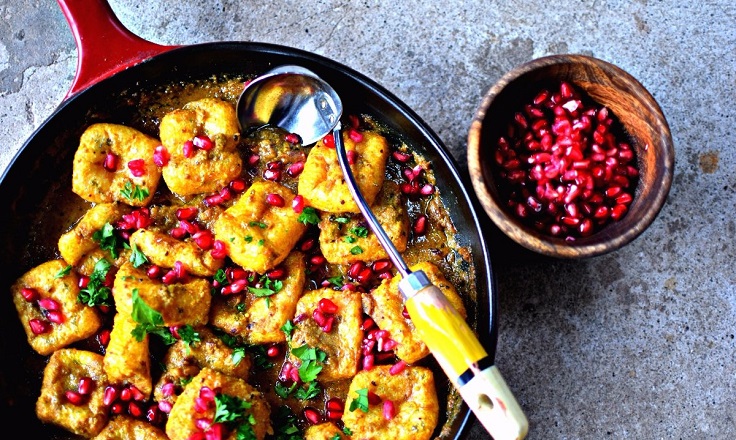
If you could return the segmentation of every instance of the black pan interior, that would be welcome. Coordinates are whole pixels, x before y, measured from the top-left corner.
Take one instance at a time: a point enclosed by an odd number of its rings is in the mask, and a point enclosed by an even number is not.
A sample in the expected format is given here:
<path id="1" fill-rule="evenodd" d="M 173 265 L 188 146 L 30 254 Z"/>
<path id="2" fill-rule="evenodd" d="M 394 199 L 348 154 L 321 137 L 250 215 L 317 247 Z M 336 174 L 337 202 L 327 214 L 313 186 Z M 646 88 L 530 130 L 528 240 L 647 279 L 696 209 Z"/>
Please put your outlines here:
<path id="1" fill-rule="evenodd" d="M 26 142 L 3 176 L 0 185 L 0 210 L 4 215 L 4 227 L 0 228 L 1 284 L 8 287 L 25 271 L 42 262 L 39 250 L 27 245 L 31 226 L 39 211 L 51 220 L 56 214 L 55 207 L 45 203 L 45 198 L 53 188 L 69 184 L 73 154 L 86 123 L 113 109 L 125 109 L 124 91 L 185 80 L 203 79 L 215 74 L 259 74 L 282 64 L 297 64 L 312 70 L 336 89 L 345 106 L 345 114 L 370 114 L 405 136 L 405 141 L 425 156 L 433 165 L 439 191 L 456 227 L 459 245 L 471 248 L 476 272 L 475 298 L 468 302 L 469 319 L 491 356 L 495 355 L 496 339 L 495 286 L 488 253 L 477 216 L 477 201 L 469 196 L 467 181 L 459 175 L 456 163 L 437 136 L 415 113 L 382 87 L 356 71 L 321 56 L 291 48 L 261 43 L 221 42 L 182 47 L 162 54 L 102 81 L 77 94 L 63 103 Z M 56 438 L 55 430 L 42 426 L 35 417 L 34 405 L 40 388 L 40 375 L 33 373 L 45 359 L 30 350 L 7 289 L 6 298 L 0 305 L 0 348 L 3 359 L 0 368 L 0 418 L 22 428 L 29 438 Z M 450 428 L 453 437 L 461 434 L 469 418 L 469 412 L 465 406 Z"/>

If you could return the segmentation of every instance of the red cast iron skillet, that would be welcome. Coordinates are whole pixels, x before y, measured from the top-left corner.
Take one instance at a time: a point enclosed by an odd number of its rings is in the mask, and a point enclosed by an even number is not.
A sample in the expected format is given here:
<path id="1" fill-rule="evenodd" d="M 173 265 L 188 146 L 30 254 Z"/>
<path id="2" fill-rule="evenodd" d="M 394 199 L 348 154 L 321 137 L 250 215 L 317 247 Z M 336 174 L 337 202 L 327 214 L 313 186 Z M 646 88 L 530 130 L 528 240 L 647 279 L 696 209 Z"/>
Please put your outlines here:
<path id="1" fill-rule="evenodd" d="M 9 287 L 24 272 L 56 255 L 56 249 L 40 247 L 30 239 L 39 232 L 31 229 L 39 217 L 54 221 L 58 207 L 48 205 L 48 194 L 70 185 L 72 161 L 81 133 L 89 123 L 104 120 L 109 122 L 122 121 L 131 113 L 130 104 L 120 95 L 126 92 L 175 82 L 209 78 L 214 74 L 259 74 L 282 64 L 296 64 L 310 69 L 334 87 L 345 105 L 345 114 L 372 114 L 403 136 L 406 142 L 426 157 L 433 165 L 439 191 L 457 229 L 457 243 L 471 249 L 476 274 L 474 298 L 466 299 L 470 326 L 474 327 L 492 359 L 496 348 L 496 305 L 495 280 L 478 216 L 479 204 L 466 190 L 471 185 L 458 173 L 456 163 L 436 134 L 409 108 L 384 88 L 358 72 L 322 56 L 289 47 L 251 42 L 220 42 L 183 46 L 161 46 L 136 37 L 121 24 L 105 0 L 58 0 L 75 36 L 79 58 L 76 76 L 66 98 L 55 111 L 27 140 L 4 173 L 0 182 L 0 210 L 4 217 L 0 235 L 0 282 L 6 293 L 0 305 L 0 420 L 8 422 L 2 426 L 18 426 L 25 438 L 71 438 L 68 432 L 39 422 L 35 415 L 35 403 L 40 391 L 42 369 L 48 359 L 33 352 L 27 341 L 9 293 Z M 464 403 L 458 415 L 448 426 L 450 437 L 461 437 L 472 414 Z M 441 384 L 445 377 L 437 377 Z"/>

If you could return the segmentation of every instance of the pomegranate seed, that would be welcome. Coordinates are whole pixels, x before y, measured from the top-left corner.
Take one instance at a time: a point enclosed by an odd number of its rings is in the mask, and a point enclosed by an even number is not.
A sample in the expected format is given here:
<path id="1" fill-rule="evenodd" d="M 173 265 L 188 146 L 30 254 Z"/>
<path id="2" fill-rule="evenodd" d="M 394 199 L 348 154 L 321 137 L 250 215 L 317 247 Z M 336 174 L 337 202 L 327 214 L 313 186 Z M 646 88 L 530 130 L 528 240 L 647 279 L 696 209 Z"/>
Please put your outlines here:
<path id="1" fill-rule="evenodd" d="M 182 153 L 185 158 L 190 158 L 194 156 L 195 151 L 195 147 L 192 141 L 190 140 L 189 140 L 185 142 L 184 143 L 182 147 Z"/>
<path id="2" fill-rule="evenodd" d="M 212 422 L 210 419 L 204 418 L 197 418 L 194 423 L 197 428 L 203 431 L 205 431 L 209 430 L 212 426 Z"/>
<path id="3" fill-rule="evenodd" d="M 89 395 L 92 391 L 94 387 L 95 383 L 93 379 L 89 377 L 83 377 L 79 379 L 78 388 L 78 393 L 82 395 Z"/>
<path id="4" fill-rule="evenodd" d="M 82 404 L 84 400 L 84 397 L 76 391 L 68 390 L 64 392 L 65 400 L 73 405 L 78 406 Z"/>
<path id="5" fill-rule="evenodd" d="M 375 358 L 373 354 L 369 354 L 364 356 L 363 360 L 362 365 L 363 370 L 370 371 L 373 367 L 375 362 Z"/>
<path id="6" fill-rule="evenodd" d="M 323 265 L 327 262 L 326 261 L 325 257 L 321 255 L 315 255 L 310 258 L 310 263 L 314 265 L 319 266 Z"/>
<path id="7" fill-rule="evenodd" d="M 119 396 L 119 391 L 116 387 L 112 386 L 107 386 L 104 391 L 103 396 L 103 403 L 105 406 L 109 406 L 113 404 L 117 400 Z"/>
<path id="8" fill-rule="evenodd" d="M 229 186 L 230 190 L 231 190 L 237 194 L 242 193 L 246 188 L 246 183 L 244 179 L 240 178 L 236 178 L 230 182 L 228 186 Z"/>
<path id="9" fill-rule="evenodd" d="M 111 332 L 110 329 L 101 329 L 97 335 L 97 340 L 99 344 L 103 347 L 107 347 L 110 341 L 110 336 Z"/>
<path id="10" fill-rule="evenodd" d="M 103 168 L 109 172 L 113 172 L 117 170 L 118 166 L 119 159 L 117 155 L 110 152 L 106 154 L 103 164 Z"/>
<path id="11" fill-rule="evenodd" d="M 120 402 L 116 402 L 111 406 L 110 410 L 111 414 L 113 414 L 117 415 L 122 414 L 125 410 L 125 406 Z"/>
<path id="12" fill-rule="evenodd" d="M 301 143 L 301 139 L 298 134 L 294 133 L 289 133 L 285 135 L 285 141 L 288 142 L 292 144 L 299 144 Z"/>
<path id="13" fill-rule="evenodd" d="M 390 367 L 389 372 L 392 375 L 400 374 L 402 372 L 406 369 L 407 365 L 406 361 L 400 360 L 395 364 Z"/>
<path id="14" fill-rule="evenodd" d="M 368 400 L 370 405 L 376 405 L 381 403 L 382 402 L 382 398 L 376 394 L 376 393 L 370 390 L 368 390 L 367 395 Z"/>
<path id="15" fill-rule="evenodd" d="M 161 411 L 166 414 L 170 413 L 173 407 L 172 403 L 171 403 L 167 401 L 163 400 L 158 402 L 158 406 Z"/>
<path id="16" fill-rule="evenodd" d="M 162 395 L 165 397 L 169 397 L 174 396 L 176 388 L 175 384 L 172 382 L 166 382 L 161 388 Z"/>
<path id="17" fill-rule="evenodd" d="M 152 405 L 150 406 L 149 406 L 146 412 L 146 420 L 150 423 L 157 423 L 160 419 L 160 410 L 157 405 Z"/>
<path id="18" fill-rule="evenodd" d="M 59 311 L 48 311 L 46 315 L 47 319 L 52 323 L 57 324 L 61 324 L 65 322 L 65 318 L 63 314 Z"/>
<path id="19" fill-rule="evenodd" d="M 40 308 L 49 311 L 55 311 L 60 310 L 61 306 L 60 306 L 59 302 L 51 298 L 43 298 L 39 299 L 38 304 Z"/>
<path id="20" fill-rule="evenodd" d="M 622 204 L 617 204 L 612 207 L 610 213 L 610 218 L 614 220 L 618 220 L 623 217 L 626 212 L 628 211 L 628 207 L 626 205 Z"/>
<path id="21" fill-rule="evenodd" d="M 421 188 L 419 192 L 423 195 L 426 196 L 433 194 L 435 192 L 435 188 L 434 185 L 428 184 L 424 184 Z"/>
<path id="22" fill-rule="evenodd" d="M 333 314 L 337 313 L 338 309 L 338 307 L 334 302 L 327 298 L 322 298 L 318 303 L 319 310 L 325 313 Z"/>
<path id="23" fill-rule="evenodd" d="M 185 220 L 189 221 L 194 219 L 198 213 L 198 208 L 194 207 L 183 207 L 185 208 L 180 208 L 176 210 L 175 215 L 178 220 Z"/>
<path id="24" fill-rule="evenodd" d="M 388 270 L 390 270 L 393 266 L 392 262 L 389 260 L 385 259 L 383 260 L 378 260 L 373 263 L 372 268 L 375 272 L 382 272 Z"/>
<path id="25" fill-rule="evenodd" d="M 213 143 L 209 137 L 205 135 L 198 135 L 193 138 L 192 142 L 194 146 L 200 149 L 207 151 L 211 150 L 214 146 Z"/>
<path id="26" fill-rule="evenodd" d="M 303 252 L 307 252 L 311 251 L 314 247 L 318 241 L 314 238 L 309 238 L 305 240 L 304 240 L 300 246 L 299 249 Z"/>
<path id="27" fill-rule="evenodd" d="M 154 163 L 159 167 L 163 167 L 167 165 L 170 159 L 170 155 L 165 147 L 160 145 L 155 148 L 153 158 Z"/>
<path id="28" fill-rule="evenodd" d="M 292 164 L 287 168 L 287 174 L 288 174 L 293 177 L 296 177 L 300 175 L 304 169 L 304 163 L 303 161 L 299 161 Z"/>
<path id="29" fill-rule="evenodd" d="M 325 147 L 334 149 L 335 147 L 335 142 L 334 138 L 332 134 L 327 134 L 322 140 L 322 142 Z"/>
<path id="30" fill-rule="evenodd" d="M 418 216 L 414 223 L 412 227 L 413 232 L 417 235 L 424 235 L 426 231 L 427 225 L 427 217 L 423 214 Z"/>
<path id="31" fill-rule="evenodd" d="M 366 318 L 362 323 L 360 327 L 362 331 L 366 331 L 369 330 L 375 326 L 375 323 L 373 319 L 369 317 L 370 318 Z"/>
<path id="32" fill-rule="evenodd" d="M 146 271 L 147 275 L 150 279 L 158 279 L 161 275 L 162 270 L 160 266 L 155 265 L 151 265 Z"/>
<path id="33" fill-rule="evenodd" d="M 393 419 L 395 417 L 396 413 L 395 407 L 393 402 L 391 400 L 387 400 L 383 402 L 383 404 L 382 413 L 385 420 L 389 421 Z"/>
<path id="34" fill-rule="evenodd" d="M 146 396 L 136 387 L 134 385 L 130 385 L 129 389 L 130 389 L 133 400 L 137 401 L 141 401 L 145 400 Z"/>
<path id="35" fill-rule="evenodd" d="M 348 136 L 353 142 L 358 143 L 362 141 L 363 139 L 363 134 L 356 130 L 352 128 L 348 130 Z"/>
<path id="36" fill-rule="evenodd" d="M 200 397 L 196 397 L 198 398 L 195 398 L 194 410 L 198 413 L 203 413 L 207 411 L 209 407 L 209 403 L 207 400 Z"/>
<path id="37" fill-rule="evenodd" d="M 266 202 L 270 205 L 276 207 L 282 207 L 285 205 L 285 201 L 283 197 L 281 195 L 273 193 L 268 193 L 266 196 Z"/>
<path id="38" fill-rule="evenodd" d="M 409 314 L 408 310 L 405 305 L 402 311 L 402 317 L 403 317 L 408 320 L 411 320 L 411 316 Z"/>
<path id="39" fill-rule="evenodd" d="M 276 345 L 272 345 L 268 347 L 267 352 L 267 356 L 271 358 L 274 358 L 280 355 L 281 351 L 279 347 Z"/>
<path id="40" fill-rule="evenodd" d="M 315 309 L 312 314 L 312 317 L 317 324 L 321 327 L 322 327 L 326 324 L 327 318 L 324 313 L 320 310 L 319 309 Z"/>
<path id="41" fill-rule="evenodd" d="M 324 325 L 320 326 L 321 330 L 326 333 L 327 333 L 331 332 L 334 324 L 334 316 L 327 316 L 325 320 L 325 321 Z"/>
<path id="42" fill-rule="evenodd" d="M 138 418 L 142 416 L 143 412 L 143 410 L 141 406 L 138 402 L 132 401 L 128 404 L 128 413 L 132 416 Z"/>
<path id="43" fill-rule="evenodd" d="M 410 160 L 411 156 L 410 154 L 405 153 L 397 151 L 392 152 L 392 157 L 396 160 L 401 163 L 406 163 Z"/>
<path id="44" fill-rule="evenodd" d="M 348 164 L 353 165 L 357 162 L 358 154 L 355 150 L 350 150 L 346 152 L 346 155 L 348 163 Z"/>
<path id="45" fill-rule="evenodd" d="M 29 319 L 29 325 L 33 334 L 36 335 L 41 335 L 47 333 L 51 331 L 51 326 L 49 322 L 35 318 Z"/>
<path id="46" fill-rule="evenodd" d="M 310 424 L 314 425 L 319 424 L 322 420 L 322 418 L 319 411 L 313 408 L 309 407 L 308 407 L 304 409 L 303 413 L 304 417 Z"/>
<path id="47" fill-rule="evenodd" d="M 120 400 L 127 402 L 131 400 L 133 395 L 132 392 L 129 387 L 125 387 L 127 388 L 123 388 L 120 392 Z"/>
<path id="48" fill-rule="evenodd" d="M 282 171 L 280 170 L 274 170 L 268 169 L 263 172 L 263 178 L 267 180 L 273 181 L 277 181 L 281 180 Z"/>
<path id="49" fill-rule="evenodd" d="M 145 165 L 145 161 L 142 159 L 135 159 L 128 162 L 128 168 L 131 172 L 132 175 L 136 177 L 140 177 L 144 175 L 146 170 Z"/>
<path id="50" fill-rule="evenodd" d="M 210 252 L 211 256 L 216 259 L 224 259 L 227 255 L 227 249 L 226 245 L 223 241 L 219 240 L 215 240 L 213 243 L 213 248 Z"/>
<path id="51" fill-rule="evenodd" d="M 335 410 L 326 410 L 326 415 L 328 420 L 333 421 L 333 422 L 341 420 L 342 417 L 344 413 L 343 411 Z"/>
<path id="52" fill-rule="evenodd" d="M 39 297 L 39 292 L 35 289 L 25 287 L 21 289 L 21 295 L 24 299 L 25 301 L 30 302 L 36 301 Z"/>
<path id="53" fill-rule="evenodd" d="M 212 248 L 214 241 L 214 236 L 211 232 L 207 230 L 197 232 L 192 235 L 192 240 L 196 243 L 198 247 L 204 250 L 208 250 Z"/>

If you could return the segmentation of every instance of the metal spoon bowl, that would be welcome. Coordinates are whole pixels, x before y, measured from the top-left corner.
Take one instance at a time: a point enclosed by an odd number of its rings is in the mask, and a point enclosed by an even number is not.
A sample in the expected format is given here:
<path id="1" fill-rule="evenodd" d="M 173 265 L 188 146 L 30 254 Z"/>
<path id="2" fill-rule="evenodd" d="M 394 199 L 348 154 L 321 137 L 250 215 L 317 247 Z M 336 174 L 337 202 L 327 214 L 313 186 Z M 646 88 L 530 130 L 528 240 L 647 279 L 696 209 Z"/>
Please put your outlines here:
<path id="1" fill-rule="evenodd" d="M 300 136 L 303 145 L 313 144 L 333 130 L 338 124 L 343 111 L 342 102 L 334 89 L 309 70 L 298 66 L 286 65 L 272 70 L 248 83 L 239 97 L 237 104 L 237 113 L 242 133 L 246 134 L 265 125 L 276 126 Z"/>

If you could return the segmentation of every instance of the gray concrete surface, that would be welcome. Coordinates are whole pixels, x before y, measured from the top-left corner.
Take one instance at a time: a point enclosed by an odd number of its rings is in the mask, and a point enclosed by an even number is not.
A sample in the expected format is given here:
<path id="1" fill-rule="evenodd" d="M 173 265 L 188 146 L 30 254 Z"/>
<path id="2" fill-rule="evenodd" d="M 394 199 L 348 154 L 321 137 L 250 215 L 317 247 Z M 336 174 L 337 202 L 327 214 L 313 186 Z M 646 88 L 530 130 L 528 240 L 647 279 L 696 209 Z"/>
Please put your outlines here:
<path id="1" fill-rule="evenodd" d="M 441 137 L 465 172 L 465 144 L 468 125 L 482 94 L 504 73 L 518 64 L 549 53 L 584 53 L 615 63 L 639 79 L 660 103 L 671 126 L 676 148 L 675 180 L 667 202 L 654 224 L 630 245 L 614 253 L 582 261 L 558 261 L 539 258 L 503 246 L 503 239 L 489 232 L 498 282 L 500 323 L 496 361 L 531 422 L 529 439 L 723 439 L 736 438 L 736 241 L 736 142 L 734 111 L 736 100 L 736 6 L 729 0 L 684 1 L 624 0 L 570 1 L 521 0 L 501 1 L 349 1 L 345 0 L 253 1 L 191 0 L 109 0 L 116 14 L 130 30 L 146 39 L 167 45 L 229 40 L 262 41 L 300 48 L 335 59 L 373 78 L 413 108 Z M 0 169 L 4 169 L 28 136 L 50 115 L 63 98 L 75 72 L 76 48 L 59 6 L 52 0 L 0 0 Z M 489 438 L 475 422 L 465 438 Z"/>

